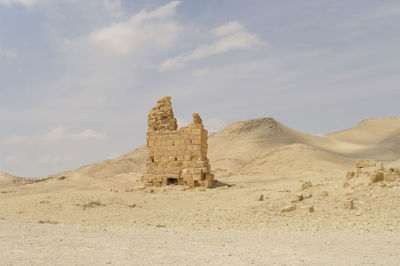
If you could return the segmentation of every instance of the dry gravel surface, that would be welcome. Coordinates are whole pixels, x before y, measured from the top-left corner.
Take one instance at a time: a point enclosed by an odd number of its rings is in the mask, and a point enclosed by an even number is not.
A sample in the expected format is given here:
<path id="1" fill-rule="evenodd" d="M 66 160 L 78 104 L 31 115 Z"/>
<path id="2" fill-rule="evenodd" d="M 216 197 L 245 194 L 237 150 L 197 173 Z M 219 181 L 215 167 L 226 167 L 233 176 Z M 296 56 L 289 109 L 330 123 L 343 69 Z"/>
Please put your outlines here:
<path id="1" fill-rule="evenodd" d="M 319 232 L 236 231 L 222 230 L 191 230 L 171 228 L 138 228 L 108 227 L 50 224 L 14 223 L 0 222 L 1 231 L 0 235 L 1 265 L 161 265 L 399 265 L 400 259 L 400 233 L 392 233 L 340 232 L 341 233 Z"/>

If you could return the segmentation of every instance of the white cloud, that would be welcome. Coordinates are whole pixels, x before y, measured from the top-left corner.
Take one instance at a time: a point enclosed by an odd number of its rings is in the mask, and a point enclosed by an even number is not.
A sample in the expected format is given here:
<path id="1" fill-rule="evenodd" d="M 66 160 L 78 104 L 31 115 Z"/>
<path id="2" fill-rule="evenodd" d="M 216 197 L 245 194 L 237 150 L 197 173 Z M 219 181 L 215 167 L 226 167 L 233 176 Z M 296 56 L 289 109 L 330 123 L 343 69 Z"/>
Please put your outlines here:
<path id="1" fill-rule="evenodd" d="M 192 76 L 197 77 L 202 77 L 207 74 L 207 73 L 209 69 L 206 66 L 205 68 L 201 68 L 195 69 L 192 71 Z"/>
<path id="2" fill-rule="evenodd" d="M 249 49 L 257 45 L 264 44 L 264 42 L 255 34 L 248 32 L 240 23 L 236 22 L 229 22 L 211 31 L 216 35 L 220 37 L 220 38 L 210 44 L 203 44 L 198 47 L 193 51 L 186 54 L 171 58 L 168 59 L 163 62 L 160 67 L 161 70 L 177 69 L 177 68 L 181 67 L 187 63 L 194 60 L 199 60 L 213 55 L 225 53 L 233 50 L 242 49 Z"/>
<path id="3" fill-rule="evenodd" d="M 22 5 L 26 7 L 30 7 L 38 3 L 40 1 L 38 0 L 0 0 L 0 4 L 4 5 L 8 7 L 10 7 L 15 4 L 17 4 Z"/>
<path id="4" fill-rule="evenodd" d="M 97 132 L 93 130 L 88 129 L 79 133 L 74 134 L 69 132 L 66 128 L 62 127 L 57 127 L 46 133 L 42 135 L 32 136 L 11 136 L 4 139 L 5 144 L 20 144 L 36 142 L 53 142 L 69 140 L 101 140 L 107 137 L 104 133 Z"/>
<path id="5" fill-rule="evenodd" d="M 216 36 L 224 36 L 236 33 L 241 31 L 245 31 L 244 26 L 240 23 L 236 21 L 232 21 L 222 25 L 216 28 L 212 31 Z"/>
<path id="6" fill-rule="evenodd" d="M 143 10 L 130 18 L 127 22 L 117 23 L 111 25 L 95 31 L 89 34 L 89 38 L 93 43 L 107 51 L 117 55 L 127 55 L 143 47 L 148 48 L 148 46 L 163 49 L 169 47 L 176 39 L 181 29 L 181 27 L 175 22 L 168 19 L 175 15 L 176 8 L 180 3 L 179 1 L 175 1 L 160 7 L 155 10 L 150 12 Z"/>
<path id="7" fill-rule="evenodd" d="M 1 56 L 11 61 L 16 59 L 17 58 L 17 54 L 15 50 L 10 50 L 0 49 L 0 56 Z"/>

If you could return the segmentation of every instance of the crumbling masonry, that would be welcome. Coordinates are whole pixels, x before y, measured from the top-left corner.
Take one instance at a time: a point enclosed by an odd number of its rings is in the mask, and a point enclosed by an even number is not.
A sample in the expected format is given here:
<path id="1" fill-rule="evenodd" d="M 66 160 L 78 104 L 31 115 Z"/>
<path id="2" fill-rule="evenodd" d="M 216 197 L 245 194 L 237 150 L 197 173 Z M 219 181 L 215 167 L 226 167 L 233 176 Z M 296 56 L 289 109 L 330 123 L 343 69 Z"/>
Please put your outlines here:
<path id="1" fill-rule="evenodd" d="M 202 186 L 211 188 L 214 177 L 210 171 L 209 161 L 207 158 L 207 151 L 208 147 L 207 143 L 208 135 L 208 131 L 204 129 L 201 118 L 197 113 L 193 114 L 193 121 L 188 125 L 178 130 L 177 122 L 174 116 L 171 104 L 171 97 L 167 96 L 159 100 L 156 105 L 150 112 L 148 116 L 148 123 L 147 142 L 148 156 L 145 173 L 142 179 L 145 185 L 152 186 L 181 185 L 186 185 L 192 187 Z"/>

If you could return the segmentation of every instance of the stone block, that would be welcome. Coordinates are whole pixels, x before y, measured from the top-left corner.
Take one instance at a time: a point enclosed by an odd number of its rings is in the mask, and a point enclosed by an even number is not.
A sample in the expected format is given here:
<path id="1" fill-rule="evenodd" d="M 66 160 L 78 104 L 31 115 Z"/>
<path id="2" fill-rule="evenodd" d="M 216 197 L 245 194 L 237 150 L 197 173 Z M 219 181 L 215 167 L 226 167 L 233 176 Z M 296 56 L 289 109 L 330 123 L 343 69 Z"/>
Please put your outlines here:
<path id="1" fill-rule="evenodd" d="M 355 172 L 347 172 L 346 179 L 346 180 L 350 180 L 351 179 L 355 176 Z"/>
<path id="2" fill-rule="evenodd" d="M 361 160 L 357 160 L 357 162 L 356 167 L 359 168 L 375 167 L 376 165 L 376 160 L 360 159 Z"/>
<path id="3" fill-rule="evenodd" d="M 371 173 L 371 175 L 370 182 L 373 183 L 379 182 L 384 180 L 384 174 L 381 172 L 374 172 L 376 173 Z"/>
<path id="4" fill-rule="evenodd" d="M 290 205 L 288 205 L 282 208 L 281 211 L 283 213 L 291 212 L 296 210 L 296 205 L 292 204 Z"/>
<path id="5" fill-rule="evenodd" d="M 198 181 L 202 179 L 202 175 L 200 174 L 196 174 L 198 173 L 192 175 L 193 180 Z"/>

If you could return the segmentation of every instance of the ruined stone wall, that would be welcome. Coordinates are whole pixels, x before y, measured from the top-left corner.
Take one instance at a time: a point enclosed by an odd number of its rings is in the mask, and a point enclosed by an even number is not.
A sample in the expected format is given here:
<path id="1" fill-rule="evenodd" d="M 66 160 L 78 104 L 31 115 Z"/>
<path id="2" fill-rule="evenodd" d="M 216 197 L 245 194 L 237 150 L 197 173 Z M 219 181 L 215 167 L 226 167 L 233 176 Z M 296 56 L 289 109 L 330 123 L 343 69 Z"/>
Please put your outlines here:
<path id="1" fill-rule="evenodd" d="M 193 114 L 193 122 L 187 126 L 177 130 L 177 125 L 171 106 L 170 97 L 165 97 L 158 101 L 157 106 L 152 109 L 149 115 L 149 121 L 147 137 L 147 146 L 149 155 L 146 166 L 146 171 L 143 177 L 143 181 L 148 185 L 161 186 L 174 184 L 181 185 L 187 185 L 191 187 L 201 186 L 208 187 L 212 187 L 213 177 L 210 170 L 209 160 L 207 158 L 207 149 L 208 131 L 204 129 L 201 118 L 198 114 Z"/>
<path id="2" fill-rule="evenodd" d="M 365 182 L 370 184 L 383 181 L 387 182 L 400 181 L 400 170 L 395 168 L 391 168 L 387 169 L 382 162 L 378 162 L 375 160 L 370 160 L 362 159 L 357 161 L 356 167 L 357 167 L 356 171 L 347 172 L 346 179 L 346 184 L 358 183 L 362 183 L 364 178 L 367 182 Z"/>

